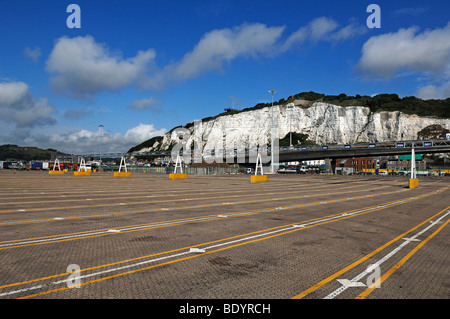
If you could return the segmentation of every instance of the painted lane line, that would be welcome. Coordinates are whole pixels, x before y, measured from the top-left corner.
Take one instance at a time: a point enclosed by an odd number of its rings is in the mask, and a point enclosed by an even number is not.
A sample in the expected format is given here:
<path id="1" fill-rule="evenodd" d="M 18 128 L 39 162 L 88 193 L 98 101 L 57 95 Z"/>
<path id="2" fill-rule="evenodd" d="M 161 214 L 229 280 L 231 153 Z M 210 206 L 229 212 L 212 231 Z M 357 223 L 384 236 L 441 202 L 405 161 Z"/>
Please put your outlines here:
<path id="1" fill-rule="evenodd" d="M 444 218 L 449 215 L 450 215 L 450 211 L 449 211 L 443 215 L 435 222 L 425 228 L 421 231 L 410 238 L 409 238 L 403 242 L 392 251 L 386 255 L 378 261 L 371 265 L 374 267 L 379 267 L 383 263 L 395 255 L 409 243 L 415 241 L 421 241 L 415 238 L 420 236 L 431 228 Z M 337 289 L 325 297 L 324 299 L 332 299 L 336 297 L 347 289 L 349 287 L 342 286 Z M 352 282 L 356 282 L 364 277 L 370 273 L 367 269 L 362 272 L 351 280 Z"/>
<path id="2" fill-rule="evenodd" d="M 216 247 L 227 245 L 246 240 L 254 239 L 255 238 L 265 236 L 276 233 L 282 231 L 280 230 L 276 231 L 267 232 L 254 236 L 248 236 L 243 238 L 239 240 L 234 240 L 226 242 L 222 244 L 210 246 L 206 248 L 200 248 L 192 247 L 187 251 L 162 257 L 152 259 L 132 264 L 114 268 L 90 274 L 82 275 L 77 277 L 77 279 L 83 279 L 91 277 L 103 275 L 107 273 L 115 272 L 131 268 L 133 268 L 163 260 L 173 258 L 192 253 L 197 253 L 201 254 L 206 252 L 206 249 L 210 249 Z M 73 278 L 70 278 L 34 286 L 17 290 L 7 292 L 3 293 L 0 293 L 0 297 L 5 296 L 21 293 L 25 293 L 34 290 L 42 289 L 54 285 L 59 285 L 73 280 Z M 282 230 L 289 230 L 286 228 Z"/>
<path id="3" fill-rule="evenodd" d="M 69 235 L 50 238 L 37 240 L 29 240 L 12 242 L 5 244 L 0 244 L 0 248 L 5 247 L 9 247 L 21 245 L 37 244 L 56 241 L 73 239 L 85 237 L 99 236 L 112 233 L 105 231 L 97 231 L 95 232 L 85 233 L 73 235 Z M 204 217 L 202 218 L 197 218 L 173 222 L 160 223 L 154 224 L 123 228 L 121 231 L 128 231 L 148 228 L 165 226 L 198 221 L 214 219 L 218 217 Z M 406 202 L 413 200 L 410 198 L 400 200 L 377 206 L 355 211 L 347 214 L 350 216 L 356 214 L 362 213 L 376 209 L 380 209 Z M 275 210 L 280 209 L 280 206 L 275 208 L 271 208 L 254 211 L 237 213 L 235 214 L 230 214 L 227 216 L 234 216 L 257 213 L 274 211 Z M 341 218 L 343 214 L 303 224 L 305 227 L 320 222 Z M 291 209 L 301 207 L 309 206 L 309 204 L 301 204 L 297 205 L 287 206 L 282 209 Z M 426 194 L 413 198 L 417 199 L 428 195 Z M 441 192 L 438 190 L 428 194 L 429 195 Z M 325 203 L 332 202 L 339 202 L 339 200 L 331 200 Z M 163 208 L 160 210 L 168 210 L 167 208 Z M 445 187 L 446 190 L 449 187 Z"/>
<path id="4" fill-rule="evenodd" d="M 74 239 L 78 237 L 83 237 L 94 236 L 111 233 L 111 230 L 107 230 L 105 231 L 100 231 L 84 233 L 73 235 L 60 236 L 56 237 L 38 240 L 17 241 L 12 243 L 4 244 L 0 244 L 0 248 L 5 247 L 19 245 L 23 245 L 41 243 L 70 239 Z M 166 222 L 147 225 L 138 226 L 121 228 L 122 229 L 116 229 L 115 232 L 119 232 L 135 230 L 156 227 L 174 225 L 182 223 L 201 221 L 208 220 L 216 217 L 205 217 L 203 218 L 196 218 L 178 221 L 170 222 Z M 62 217 L 58 219 L 63 219 Z"/>
<path id="5" fill-rule="evenodd" d="M 107 270 L 97 273 L 96 274 L 102 274 L 116 270 L 119 270 L 127 268 L 138 265 L 146 264 L 147 263 L 169 258 L 182 255 L 186 253 L 185 251 L 185 253 L 181 253 L 169 256 L 159 258 L 146 261 L 131 265 L 121 267 L 113 269 Z M 28 291 L 32 289 L 36 289 L 36 287 L 44 287 L 49 285 L 40 285 L 33 287 L 29 288 L 20 290 L 18 291 Z M 88 274 L 90 275 L 79 276 L 79 278 L 85 278 L 94 276 L 95 274 Z M 63 280 L 53 283 L 61 283 L 68 282 L 69 279 L 65 279 L 67 280 Z M 8 293 L 2 294 L 2 295 L 15 293 L 14 292 L 10 292 Z M 275 232 L 266 232 L 266 234 L 272 234 Z M 255 238 L 255 236 L 250 236 L 246 238 Z M 235 241 L 230 241 L 232 242 L 228 242 L 228 243 L 237 242 Z M 292 230 L 287 232 L 288 233 L 292 232 Z M 209 248 L 213 247 L 215 246 L 211 246 Z M 393 203 L 390 204 L 393 205 Z M 231 248 L 234 246 L 230 247 Z M 228 248 L 223 248 L 226 249 Z M 50 293 L 52 292 L 47 292 Z"/>
<path id="6" fill-rule="evenodd" d="M 291 298 L 294 299 L 301 299 L 320 288 L 329 283 L 333 280 L 337 278 L 341 275 L 356 267 L 370 258 L 379 253 L 396 242 L 403 238 L 402 237 L 407 235 L 412 232 L 425 225 L 431 220 L 436 217 L 440 215 L 450 207 L 450 206 L 445 209 L 441 211 L 410 229 L 393 239 L 361 258 L 356 261 L 324 279 L 323 279 L 314 285 Z M 419 246 L 423 244 L 423 242 L 419 244 Z M 386 276 L 386 273 L 381 277 Z"/>
<path id="7" fill-rule="evenodd" d="M 66 219 L 78 219 L 82 218 L 103 217 L 108 216 L 130 214 L 147 213 L 152 211 L 133 211 L 129 212 L 120 212 L 92 215 L 86 216 L 70 216 L 64 218 Z M 0 226 L 2 225 L 15 224 L 27 223 L 40 222 L 44 222 L 53 220 L 55 219 L 42 219 L 36 220 L 32 220 L 12 221 L 8 221 L 0 222 Z M 300 204 L 297 206 L 287 206 L 286 209 L 291 209 L 299 207 L 306 207 L 318 205 L 318 202 L 314 202 L 312 203 Z M 336 200 L 332 200 L 325 202 L 325 204 L 346 201 L 341 199 Z M 190 208 L 196 208 L 209 207 L 212 205 L 197 205 Z M 359 199 L 364 197 L 358 196 L 349 198 L 345 200 L 354 199 Z M 382 193 L 380 194 L 370 195 L 370 197 L 379 196 L 385 194 L 390 194 L 388 193 Z M 167 209 L 163 209 L 162 210 L 177 209 L 181 209 L 178 207 L 174 207 Z M 238 202 L 234 204 L 249 203 L 248 202 Z M 401 190 L 396 192 L 402 192 L 406 190 Z M 162 211 L 161 209 L 157 209 L 156 211 Z M 260 211 L 263 212 L 265 211 Z"/>
<path id="8" fill-rule="evenodd" d="M 244 241 L 245 240 L 249 241 L 248 243 L 254 242 L 256 238 L 266 236 L 270 237 L 257 239 L 257 240 L 261 240 L 273 237 L 273 235 L 283 230 L 277 230 L 275 231 L 270 231 L 262 234 L 251 236 L 247 236 L 241 239 L 229 241 L 224 243 L 203 248 L 190 248 L 189 251 L 158 258 L 145 261 L 133 264 L 115 268 L 91 274 L 80 276 L 78 278 L 82 279 L 95 276 L 139 266 L 150 263 L 183 255 L 190 253 L 201 253 L 197 256 L 203 255 L 206 251 L 208 249 Z M 66 279 L 48 284 L 40 285 L 28 288 L 0 294 L 0 296 L 13 294 L 23 292 L 32 291 L 30 290 L 46 287 L 63 283 L 67 283 L 70 279 Z M 131 271 L 123 273 L 101 279 L 93 280 L 91 284 L 100 280 L 104 280 L 131 273 L 133 273 Z M 356 280 L 347 281 L 341 281 L 348 286 L 352 286 L 359 285 Z M 291 233 L 293 230 L 287 227 L 282 229 L 287 233 Z M 226 247 L 215 251 L 221 251 L 221 250 L 235 247 L 237 245 L 231 245 L 231 247 Z M 187 259 L 188 257 L 173 261 L 175 262 Z M 149 268 L 142 268 L 135 271 L 141 271 Z M 59 290 L 55 290 L 44 292 L 44 294 Z M 37 295 L 25 296 L 26 299 Z M 366 209 L 360 211 L 368 211 Z M 274 236 L 282 235 L 282 233 Z M 329 220 L 328 218 L 322 220 Z M 241 243 L 241 245 L 247 243 Z"/>
<path id="9" fill-rule="evenodd" d="M 402 238 L 403 240 L 412 242 L 413 241 L 421 241 L 419 239 L 411 238 Z"/>
<path id="10" fill-rule="evenodd" d="M 189 253 L 189 251 L 175 254 L 169 256 L 161 257 L 145 261 L 129 265 L 122 266 L 107 270 L 90 274 L 82 275 L 76 277 L 80 280 L 83 279 L 103 275 L 107 273 L 114 272 L 131 268 L 163 260 L 180 256 L 185 255 Z M 3 293 L 0 293 L 0 297 L 21 293 L 25 293 L 33 290 L 42 289 L 54 285 L 58 285 L 71 282 L 74 278 L 68 278 L 62 280 L 34 286 L 27 288 L 11 291 Z"/>
<path id="11" fill-rule="evenodd" d="M 119 205 L 127 205 L 123 203 L 116 204 L 112 203 L 113 204 L 97 204 L 89 206 L 68 206 L 63 208 L 67 209 L 82 208 L 99 207 L 103 207 Z M 45 208 L 39 208 L 31 209 L 32 211 L 53 210 L 59 209 L 62 207 L 47 207 Z M 267 201 L 282 200 L 296 198 L 298 197 L 280 197 L 282 198 L 268 199 L 269 200 L 262 199 L 258 201 Z M 142 204 L 153 203 L 153 201 L 149 202 L 138 202 L 128 203 L 128 205 L 138 205 Z M 231 196 L 217 196 L 219 197 L 214 196 L 214 197 L 205 198 L 207 199 L 213 199 L 226 198 Z M 238 204 L 250 202 L 254 201 L 245 201 L 243 202 L 237 202 L 232 204 Z M 1 214 L 6 213 L 11 213 L 11 211 L 0 211 Z M 384 188 L 388 187 L 378 187 L 370 190 L 375 190 Z M 159 203 L 166 202 L 172 202 L 167 200 L 160 200 Z M 192 198 L 188 200 L 204 199 L 204 198 Z M 329 195 L 334 194 L 340 194 L 339 192 L 337 193 L 329 193 Z M 245 196 L 254 196 L 254 194 L 244 195 Z M 405 190 L 401 190 L 397 192 L 407 191 Z M 264 193 L 260 196 L 266 196 Z M 370 197 L 375 195 L 367 195 Z M 203 207 L 199 205 L 195 207 Z M 202 205 L 204 206 L 212 206 L 210 205 Z M 216 204 L 221 206 L 221 203 Z M 360 197 L 359 198 L 364 198 L 364 196 Z M 346 187 L 349 188 L 354 188 L 352 187 Z M 384 193 L 387 194 L 392 194 L 390 193 Z M 369 189 L 365 191 L 370 191 Z M 171 196 L 170 194 L 166 196 Z"/>
<path id="12" fill-rule="evenodd" d="M 399 261 L 395 265 L 382 275 L 380 279 L 378 279 L 380 285 L 405 263 L 422 247 L 436 235 L 445 227 L 449 224 L 450 220 L 449 218 L 447 221 L 440 226 L 431 234 L 422 241 L 417 245 L 410 251 Z M 363 299 L 367 297 L 376 287 L 369 286 L 368 288 L 356 297 L 356 299 Z"/>
<path id="13" fill-rule="evenodd" d="M 205 251 L 205 249 L 195 248 L 190 248 L 189 252 L 192 253 L 204 253 Z"/>

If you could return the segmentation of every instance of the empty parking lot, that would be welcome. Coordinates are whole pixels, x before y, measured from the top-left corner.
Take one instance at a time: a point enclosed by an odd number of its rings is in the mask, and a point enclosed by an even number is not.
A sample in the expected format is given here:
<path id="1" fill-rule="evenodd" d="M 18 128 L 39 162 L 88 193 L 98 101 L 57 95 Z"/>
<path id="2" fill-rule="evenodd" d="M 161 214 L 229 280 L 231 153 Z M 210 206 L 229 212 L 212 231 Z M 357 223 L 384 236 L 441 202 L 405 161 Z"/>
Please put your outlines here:
<path id="1" fill-rule="evenodd" d="M 408 189 L 407 177 L 369 176 L 269 175 L 266 183 L 251 183 L 248 175 L 189 176 L 184 180 L 171 180 L 164 174 L 135 174 L 126 178 L 114 178 L 112 173 L 94 173 L 90 176 L 50 175 L 45 172 L 18 172 L 0 170 L 0 252 L 2 268 L 0 275 L 0 296 L 5 299 L 28 298 L 185 299 L 228 299 L 239 298 L 262 299 L 386 299 L 446 299 L 450 297 L 449 261 L 450 181 L 448 177 L 423 177 L 417 189 Z"/>

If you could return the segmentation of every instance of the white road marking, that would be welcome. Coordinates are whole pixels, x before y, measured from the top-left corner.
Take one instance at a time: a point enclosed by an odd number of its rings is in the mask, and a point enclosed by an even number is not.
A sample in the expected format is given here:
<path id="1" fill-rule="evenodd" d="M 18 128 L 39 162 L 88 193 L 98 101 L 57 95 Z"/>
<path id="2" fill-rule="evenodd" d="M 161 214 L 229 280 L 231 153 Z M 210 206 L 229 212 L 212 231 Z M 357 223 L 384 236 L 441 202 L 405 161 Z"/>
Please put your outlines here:
<path id="1" fill-rule="evenodd" d="M 137 263 L 102 271 L 77 277 L 81 280 L 82 279 L 101 275 L 143 265 L 154 262 L 184 255 L 192 252 L 193 247 L 188 251 L 171 255 L 148 260 Z M 231 244 L 238 242 L 265 236 L 280 232 L 292 230 L 292 224 L 290 227 L 286 227 L 278 230 L 262 233 L 257 235 L 244 237 L 240 239 L 222 243 L 203 248 L 195 248 L 193 252 L 204 252 L 208 249 Z M 112 230 L 103 231 L 67 236 L 62 236 L 58 238 L 19 242 L 0 245 L 2 247 L 30 243 L 34 243 L 87 236 L 90 235 L 103 234 Z M 1 293 L 0 296 L 3 296 L 26 292 L 47 287 L 51 285 L 57 285 L 71 281 L 72 278 L 62 280 L 39 285 L 23 289 Z M 388 207 L 411 200 L 413 199 L 407 199 L 356 211 L 347 215 L 352 215 Z M 153 227 L 158 225 L 182 223 L 188 220 L 175 222 L 165 223 L 127 228 L 122 229 L 135 229 L 140 228 Z M 411 241 L 406 241 L 395 250 L 386 256 L 377 263 L 379 265 L 400 249 Z M 334 217 L 327 218 L 300 225 L 303 226 L 341 218 L 342 214 Z M 412 237 L 413 238 L 417 237 L 440 221 L 444 217 L 450 213 L 450 210 L 445 215 L 419 233 Z M 358 282 L 366 273 L 366 271 L 349 281 L 352 282 Z M 443 189 L 429 194 L 436 194 L 448 188 L 449 187 Z M 211 219 L 206 217 L 195 219 L 198 220 Z M 270 211 L 275 209 L 266 209 L 261 211 Z M 426 194 L 419 196 L 415 199 L 428 195 Z M 244 213 L 238 213 L 237 216 Z"/>
<path id="2" fill-rule="evenodd" d="M 435 225 L 445 217 L 450 214 L 450 211 L 447 211 L 447 213 L 441 216 L 438 220 L 431 224 L 415 235 L 410 238 L 406 238 L 404 242 L 402 242 L 399 246 L 379 260 L 371 266 L 379 266 L 387 260 L 389 259 L 397 253 L 409 243 L 413 241 L 421 241 L 415 238 L 418 237 Z M 347 289 L 348 287 L 342 286 L 335 290 L 323 299 L 333 299 Z M 358 281 L 368 274 L 367 268 L 366 270 L 362 272 L 358 275 L 349 281 L 355 282 Z"/>
<path id="3" fill-rule="evenodd" d="M 351 281 L 347 279 L 337 279 L 337 281 L 341 283 L 344 287 L 348 288 L 349 287 L 366 287 L 366 285 L 365 284 L 361 282 L 357 282 Z"/>

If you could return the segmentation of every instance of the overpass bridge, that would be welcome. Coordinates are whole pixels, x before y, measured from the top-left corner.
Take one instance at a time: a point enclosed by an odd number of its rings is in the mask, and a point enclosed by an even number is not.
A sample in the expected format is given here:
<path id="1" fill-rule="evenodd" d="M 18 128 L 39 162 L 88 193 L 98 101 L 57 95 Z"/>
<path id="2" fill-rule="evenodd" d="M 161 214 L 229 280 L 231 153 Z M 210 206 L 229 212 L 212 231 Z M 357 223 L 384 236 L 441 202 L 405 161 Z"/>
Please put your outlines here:
<path id="1" fill-rule="evenodd" d="M 280 147 L 278 154 L 278 162 L 282 163 L 287 162 L 317 160 L 334 160 L 340 158 L 365 157 L 392 156 L 410 154 L 413 148 L 416 154 L 423 154 L 446 153 L 450 153 L 450 140 L 442 139 L 437 139 L 433 140 L 421 140 L 399 141 L 368 143 L 362 143 L 331 145 L 317 145 L 286 147 Z M 231 164 L 235 163 L 244 164 L 254 164 L 256 160 L 257 149 L 246 149 L 240 157 L 236 148 L 228 155 L 225 150 L 216 155 L 213 150 L 203 150 L 203 159 L 212 162 L 216 161 L 221 158 L 223 162 Z M 143 159 L 148 159 L 163 158 L 169 162 L 171 158 L 171 151 L 152 151 L 154 152 L 134 153 L 94 153 L 79 155 L 70 155 L 73 157 L 89 157 L 93 159 L 119 159 L 123 156 L 127 157 L 132 156 Z M 270 147 L 265 155 L 267 159 L 271 157 Z M 192 158 L 192 164 L 194 161 L 194 156 L 200 156 L 193 151 Z"/>
<path id="2" fill-rule="evenodd" d="M 287 149 L 284 152 L 282 148 L 279 153 L 279 161 L 284 162 L 329 159 L 361 157 L 392 156 L 410 154 L 413 148 L 417 154 L 422 154 L 445 153 L 450 152 L 450 140 L 418 140 L 414 141 L 389 142 L 371 143 L 346 144 L 342 145 L 330 145 L 303 147 L 291 150 Z"/>

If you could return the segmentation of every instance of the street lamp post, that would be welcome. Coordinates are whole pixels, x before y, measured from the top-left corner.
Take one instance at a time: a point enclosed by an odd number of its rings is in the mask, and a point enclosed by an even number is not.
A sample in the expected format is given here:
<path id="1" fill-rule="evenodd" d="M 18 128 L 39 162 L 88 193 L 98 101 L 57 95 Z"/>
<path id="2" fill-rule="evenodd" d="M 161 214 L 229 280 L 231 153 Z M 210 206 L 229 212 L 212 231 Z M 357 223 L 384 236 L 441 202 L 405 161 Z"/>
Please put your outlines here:
<path id="1" fill-rule="evenodd" d="M 272 95 L 272 107 L 271 105 L 272 111 L 272 123 L 271 142 L 271 172 L 274 173 L 274 123 L 273 98 L 273 94 L 277 92 L 278 91 L 272 90 L 267 91 Z"/>

